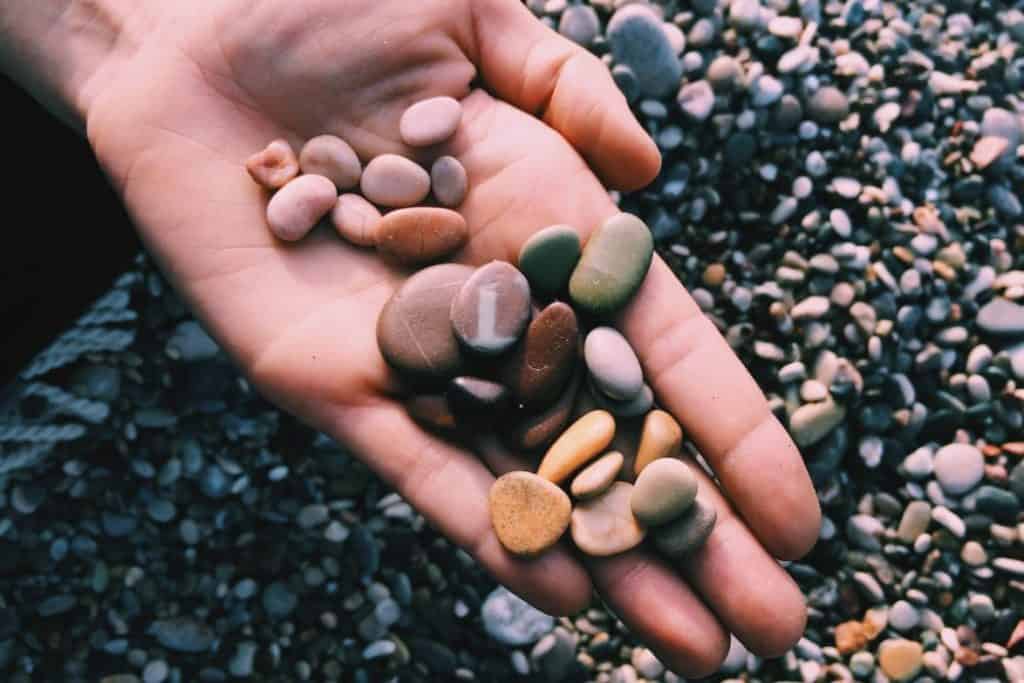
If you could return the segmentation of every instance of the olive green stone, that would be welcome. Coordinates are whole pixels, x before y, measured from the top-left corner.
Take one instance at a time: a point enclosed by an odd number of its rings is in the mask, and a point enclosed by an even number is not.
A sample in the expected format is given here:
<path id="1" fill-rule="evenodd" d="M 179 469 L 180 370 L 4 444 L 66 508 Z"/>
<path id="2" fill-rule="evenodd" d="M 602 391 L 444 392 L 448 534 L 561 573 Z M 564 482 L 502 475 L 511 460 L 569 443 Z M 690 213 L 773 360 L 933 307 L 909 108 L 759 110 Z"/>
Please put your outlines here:
<path id="1" fill-rule="evenodd" d="M 572 302 L 580 309 L 594 316 L 608 316 L 622 309 L 630 300 L 642 284 L 650 266 L 653 254 L 653 238 L 647 225 L 635 216 L 624 212 L 610 218 L 592 234 L 570 279 L 569 291 Z"/>
<path id="2" fill-rule="evenodd" d="M 532 288 L 540 293 L 551 295 L 558 294 L 564 290 L 574 269 L 579 261 L 581 250 L 581 243 L 578 233 L 572 227 L 565 225 L 554 225 L 543 229 L 531 236 L 523 246 L 519 255 L 519 268 L 527 278 Z"/>

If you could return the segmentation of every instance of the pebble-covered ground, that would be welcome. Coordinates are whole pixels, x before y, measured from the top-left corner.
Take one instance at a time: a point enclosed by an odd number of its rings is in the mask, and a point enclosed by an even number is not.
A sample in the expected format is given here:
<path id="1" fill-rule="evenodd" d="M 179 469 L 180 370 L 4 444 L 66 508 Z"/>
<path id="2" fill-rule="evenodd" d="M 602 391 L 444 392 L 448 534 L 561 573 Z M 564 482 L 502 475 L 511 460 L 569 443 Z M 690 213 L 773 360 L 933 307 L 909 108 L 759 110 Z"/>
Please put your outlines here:
<path id="1" fill-rule="evenodd" d="M 1021 92 L 1024 79 L 1024 13 L 1018 3 L 971 0 L 937 3 L 866 0 L 697 0 L 661 3 L 663 22 L 633 8 L 608 21 L 623 1 L 530 1 L 529 6 L 550 25 L 604 57 L 666 157 L 662 177 L 647 191 L 622 199 L 622 206 L 648 219 L 665 256 L 753 371 L 807 456 L 826 516 L 820 542 L 808 559 L 788 566 L 807 594 L 811 617 L 804 639 L 780 660 L 760 661 L 736 642 L 719 677 L 765 680 L 1024 680 L 1024 464 L 1024 233 Z M 422 522 L 415 512 L 339 448 L 263 402 L 238 375 L 146 261 L 142 260 L 92 312 L 33 363 L 0 403 L 0 670 L 4 681 L 416 681 L 677 681 L 599 605 L 573 619 L 554 620 L 520 604 Z"/>

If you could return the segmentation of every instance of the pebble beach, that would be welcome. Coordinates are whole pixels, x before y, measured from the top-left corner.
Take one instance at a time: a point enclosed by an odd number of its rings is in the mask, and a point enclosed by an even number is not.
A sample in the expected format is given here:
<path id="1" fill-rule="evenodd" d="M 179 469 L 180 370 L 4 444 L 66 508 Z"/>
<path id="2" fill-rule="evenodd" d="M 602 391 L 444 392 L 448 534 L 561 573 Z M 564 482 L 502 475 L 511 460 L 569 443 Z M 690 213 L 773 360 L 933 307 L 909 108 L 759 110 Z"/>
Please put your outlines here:
<path id="1" fill-rule="evenodd" d="M 1024 146 L 1024 8 L 1017 3 L 964 0 L 944 4 L 871 0 L 700 0 L 659 2 L 528 0 L 528 7 L 553 29 L 601 57 L 663 155 L 663 170 L 651 187 L 615 199 L 650 228 L 655 246 L 753 374 L 799 446 L 816 485 L 824 516 L 818 544 L 805 559 L 785 565 L 805 594 L 810 616 L 804 638 L 780 659 L 761 660 L 735 640 L 715 681 L 1024 681 Z M 29 365 L 0 399 L 0 672 L 4 681 L 190 682 L 195 681 L 521 681 L 625 683 L 680 681 L 597 600 L 583 614 L 555 619 L 530 607 L 496 583 L 341 447 L 271 406 L 253 391 L 144 256 L 105 297 Z M 456 159 L 422 174 L 405 206 L 423 198 L 431 182 L 449 189 L 455 207 L 467 190 Z M 376 208 L 357 194 L 334 208 L 336 228 L 355 243 Z M 326 141 L 294 163 L 308 169 L 343 154 Z M 321 192 L 327 212 L 349 178 L 332 178 Z M 430 143 L 439 132 L 410 125 L 401 135 Z M 296 220 L 281 212 L 282 235 Z M 364 182 L 363 193 L 372 200 L 380 190 Z"/>

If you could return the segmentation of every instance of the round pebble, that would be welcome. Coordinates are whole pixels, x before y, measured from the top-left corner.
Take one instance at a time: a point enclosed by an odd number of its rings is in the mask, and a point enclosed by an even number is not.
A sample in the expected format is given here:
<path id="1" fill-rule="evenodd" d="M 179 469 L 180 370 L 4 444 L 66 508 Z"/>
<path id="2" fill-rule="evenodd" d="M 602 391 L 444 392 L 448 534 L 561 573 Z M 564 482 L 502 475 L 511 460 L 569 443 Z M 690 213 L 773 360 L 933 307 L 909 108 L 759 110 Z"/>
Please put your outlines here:
<path id="1" fill-rule="evenodd" d="M 512 472 L 499 477 L 492 486 L 489 495 L 489 505 L 493 527 L 500 542 L 512 554 L 529 557 L 538 555 L 554 545 L 565 531 L 570 522 L 571 504 L 569 497 L 558 486 L 539 476 L 528 472 Z"/>
<path id="2" fill-rule="evenodd" d="M 459 101 L 451 97 L 442 96 L 423 100 L 412 105 L 402 115 L 399 125 L 400 136 L 405 143 L 414 147 L 424 147 L 441 143 L 454 136 L 462 117 L 462 106 Z"/>
<path id="3" fill-rule="evenodd" d="M 669 522 L 679 517 L 690 508 L 696 498 L 698 485 L 696 477 L 690 468 L 682 461 L 672 458 L 661 458 L 647 465 L 637 477 L 631 500 L 632 510 L 640 522 L 649 526 L 658 526 Z"/>
<path id="4" fill-rule="evenodd" d="M 644 538 L 646 533 L 632 512 L 630 502 L 633 486 L 624 482 L 615 482 L 603 493 L 592 499 L 580 502 L 571 513 L 571 530 L 573 541 L 582 552 L 594 556 L 609 556 L 624 552 L 640 544 Z"/>
<path id="5" fill-rule="evenodd" d="M 303 174 L 315 174 L 329 178 L 339 190 L 346 190 L 356 187 L 359 183 L 362 172 L 362 166 L 354 150 L 342 139 L 332 135 L 321 135 L 311 139 L 303 146 L 299 156 L 299 165 Z"/>
<path id="6" fill-rule="evenodd" d="M 615 432 L 615 420 L 607 411 L 594 410 L 581 417 L 568 428 L 550 447 L 541 462 L 538 471 L 538 475 L 556 484 L 563 482 L 574 472 L 606 449 L 613 439 Z"/>
<path id="7" fill-rule="evenodd" d="M 569 283 L 569 293 L 574 304 L 586 313 L 596 316 L 606 316 L 616 312 L 626 305 L 640 287 L 650 266 L 653 254 L 653 239 L 647 226 L 637 216 L 621 213 L 610 218 L 591 235 L 574 270 Z"/>
<path id="8" fill-rule="evenodd" d="M 639 360 L 629 343 L 621 333 L 611 327 L 597 327 L 588 334 L 584 346 L 584 356 L 590 376 L 597 388 L 610 398 L 619 401 L 630 401 L 640 393 L 644 385 L 643 374 Z"/>
<path id="9" fill-rule="evenodd" d="M 452 303 L 451 320 L 456 336 L 465 347 L 475 353 L 488 356 L 499 355 L 516 344 L 530 320 L 531 312 L 530 288 L 526 277 L 508 262 L 493 261 L 476 270 L 466 282 Z"/>
<path id="10" fill-rule="evenodd" d="M 553 225 L 536 232 L 523 244 L 518 257 L 518 267 L 528 279 L 532 288 L 539 293 L 550 296 L 564 291 L 581 255 L 581 245 L 578 232 L 568 225 Z"/>
<path id="11" fill-rule="evenodd" d="M 371 160 L 364 170 L 360 182 L 361 191 L 365 198 L 377 205 L 392 208 L 402 208 L 416 205 L 426 198 L 430 190 L 430 176 L 424 169 L 409 159 L 393 154 L 383 154 Z"/>
<path id="12" fill-rule="evenodd" d="M 382 216 L 379 210 L 360 195 L 349 193 L 339 196 L 331 215 L 333 224 L 340 236 L 349 242 L 358 246 L 372 246 L 376 244 L 380 224 Z"/>
<path id="13" fill-rule="evenodd" d="M 269 227 L 275 236 L 284 241 L 298 241 L 307 235 L 313 228 L 334 206 L 337 200 L 337 193 L 334 185 L 328 178 L 317 175 L 303 175 L 295 178 L 282 187 L 269 201 L 266 214 Z"/>
<path id="14" fill-rule="evenodd" d="M 847 97 L 838 89 L 832 86 L 827 86 L 817 90 L 809 99 L 807 103 L 807 112 L 814 120 L 820 123 L 836 123 L 846 118 L 849 112 L 849 105 Z"/>
<path id="15" fill-rule="evenodd" d="M 660 410 L 655 410 L 648 413 L 644 421 L 634 466 L 634 473 L 639 476 L 648 465 L 658 459 L 676 457 L 680 452 L 683 439 L 683 432 L 677 421 L 667 412 Z"/>
<path id="16" fill-rule="evenodd" d="M 595 497 L 608 489 L 618 476 L 624 463 L 624 457 L 620 452 L 612 451 L 603 455 L 588 465 L 574 477 L 570 487 L 571 495 L 578 500 L 584 500 Z"/>
<path id="17" fill-rule="evenodd" d="M 299 174 L 299 162 L 290 144 L 281 138 L 273 141 L 263 150 L 251 156 L 246 162 L 246 168 L 253 180 L 263 187 L 269 190 L 277 190 L 283 187 Z"/>
<path id="18" fill-rule="evenodd" d="M 952 495 L 962 495 L 976 486 L 981 480 L 984 475 L 984 458 L 977 448 L 968 444 L 955 443 L 944 446 L 936 452 L 933 463 L 935 476 L 945 492 Z"/>
<path id="19" fill-rule="evenodd" d="M 697 497 L 688 511 L 673 521 L 653 529 L 652 536 L 656 547 L 669 558 L 677 560 L 687 556 L 704 545 L 714 528 L 717 518 L 717 513 L 714 506 Z"/>
<path id="20" fill-rule="evenodd" d="M 468 241 L 469 235 L 465 219 L 458 213 L 449 209 L 430 207 L 415 207 L 392 211 L 385 214 L 378 225 L 376 244 L 378 252 L 387 259 L 406 266 L 427 264 L 446 258 L 459 249 Z"/>
<path id="21" fill-rule="evenodd" d="M 431 167 L 431 190 L 434 196 L 441 205 L 451 208 L 455 208 L 462 204 L 468 190 L 468 176 L 465 168 L 457 159 L 451 156 L 442 156 L 435 161 Z"/>
<path id="22" fill-rule="evenodd" d="M 890 639 L 882 642 L 878 649 L 878 665 L 889 679 L 895 681 L 906 681 L 916 677 L 921 668 L 923 649 L 920 643 L 904 639 Z"/>

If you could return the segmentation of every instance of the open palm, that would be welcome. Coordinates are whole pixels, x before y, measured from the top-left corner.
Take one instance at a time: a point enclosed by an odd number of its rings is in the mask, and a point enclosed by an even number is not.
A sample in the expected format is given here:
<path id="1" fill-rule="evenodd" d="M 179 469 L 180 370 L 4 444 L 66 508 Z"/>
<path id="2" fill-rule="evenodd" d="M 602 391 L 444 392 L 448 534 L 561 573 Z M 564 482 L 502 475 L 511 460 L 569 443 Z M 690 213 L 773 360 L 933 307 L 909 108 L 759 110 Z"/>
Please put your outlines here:
<path id="1" fill-rule="evenodd" d="M 546 610 L 568 614 L 587 605 L 593 587 L 671 668 L 688 675 L 707 674 L 723 659 L 730 630 L 761 655 L 778 655 L 800 636 L 806 618 L 801 593 L 772 557 L 794 558 L 807 550 L 818 533 L 819 509 L 799 454 L 770 412 L 757 386 L 659 258 L 639 294 L 618 322 L 637 349 L 660 403 L 674 413 L 715 470 L 722 489 L 704 485 L 718 507 L 719 522 L 708 544 L 684 565 L 671 567 L 642 549 L 607 559 L 579 559 L 564 547 L 530 562 L 508 556 L 491 532 L 486 497 L 495 473 L 516 465 L 513 457 L 495 452 L 471 454 L 421 431 L 397 402 L 397 387 L 376 346 L 375 323 L 381 307 L 407 274 L 384 264 L 371 252 L 351 247 L 325 229 L 294 245 L 273 239 L 263 219 L 267 197 L 247 176 L 243 161 L 273 138 L 285 137 L 296 147 L 315 134 L 334 133 L 352 144 L 364 161 L 382 152 L 416 155 L 398 142 L 398 119 L 409 103 L 443 94 L 464 99 L 465 121 L 445 151 L 461 159 L 470 176 L 470 192 L 461 210 L 473 234 L 458 260 L 474 263 L 513 258 L 530 233 L 552 223 L 571 223 L 585 234 L 616 210 L 594 172 L 614 188 L 633 189 L 652 180 L 659 158 L 599 61 L 542 26 L 515 0 L 327 0 L 194 0 L 141 7 L 132 18 L 146 41 L 123 51 L 88 113 L 89 138 L 162 267 L 247 375 L 274 401 L 347 444 L 446 534 L 472 552 L 500 581 Z"/>

